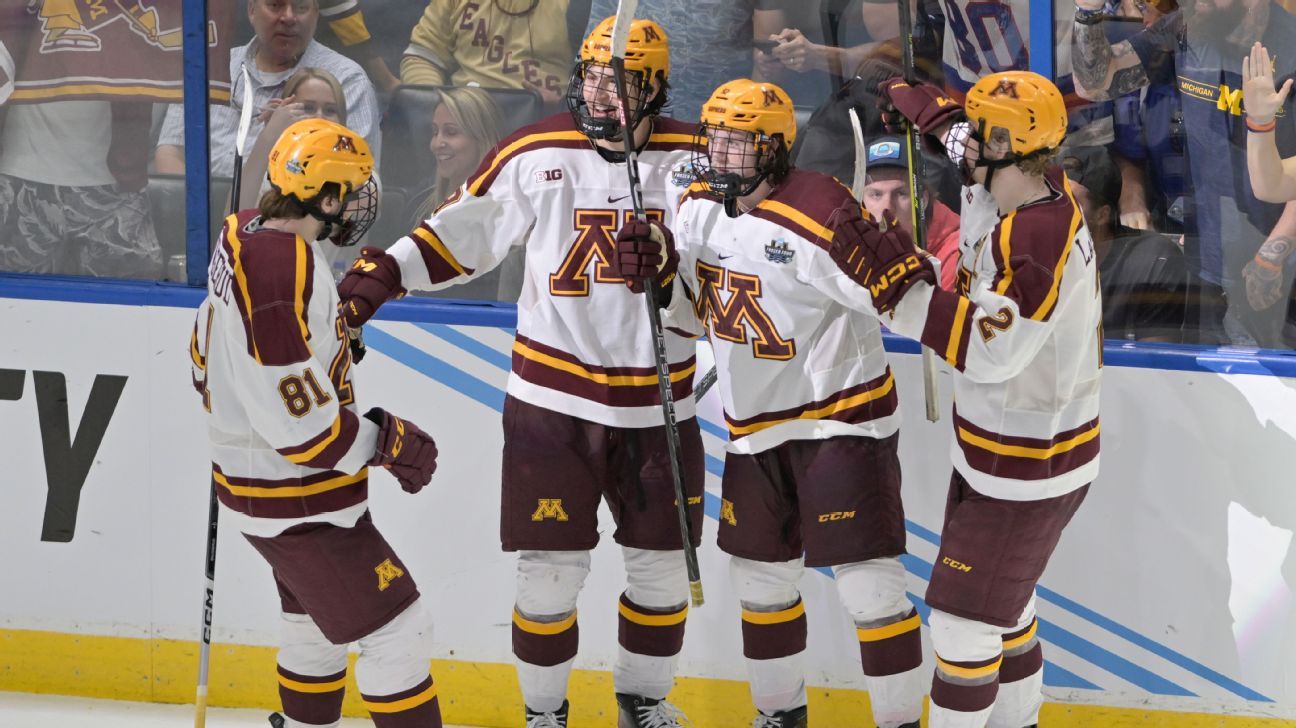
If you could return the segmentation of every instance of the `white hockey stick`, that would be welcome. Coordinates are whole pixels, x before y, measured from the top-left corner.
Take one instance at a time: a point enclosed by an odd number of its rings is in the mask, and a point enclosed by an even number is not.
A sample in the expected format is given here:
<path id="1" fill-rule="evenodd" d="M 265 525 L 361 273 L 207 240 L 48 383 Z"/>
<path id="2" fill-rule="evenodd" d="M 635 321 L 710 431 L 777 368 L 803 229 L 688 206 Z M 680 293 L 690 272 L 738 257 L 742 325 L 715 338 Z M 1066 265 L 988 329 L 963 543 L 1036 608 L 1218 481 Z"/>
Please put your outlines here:
<path id="1" fill-rule="evenodd" d="M 688 512 L 688 499 L 683 485 L 681 446 L 676 418 L 663 330 L 655 281 L 647 281 L 645 289 L 660 396 L 667 434 L 667 442 L 681 536 L 693 607 L 698 607 L 705 603 L 696 552 L 692 543 Z M 625 59 L 628 37 L 639 0 L 620 0 L 612 33 L 611 62 L 619 101 L 623 141 L 630 187 L 630 195 L 635 215 L 640 220 L 647 220 L 642 199 L 642 190 L 637 161 L 626 82 Z"/>
<path id="2" fill-rule="evenodd" d="M 205 563 L 205 586 L 203 598 L 198 679 L 196 691 L 194 728 L 204 728 L 206 724 L 211 636 L 214 607 L 214 596 L 219 510 L 215 481 L 213 479 L 209 491 L 209 511 Z M 243 105 L 236 140 L 230 207 L 230 215 L 238 212 L 243 156 L 253 111 L 251 76 L 244 64 L 241 69 L 244 88 Z"/>

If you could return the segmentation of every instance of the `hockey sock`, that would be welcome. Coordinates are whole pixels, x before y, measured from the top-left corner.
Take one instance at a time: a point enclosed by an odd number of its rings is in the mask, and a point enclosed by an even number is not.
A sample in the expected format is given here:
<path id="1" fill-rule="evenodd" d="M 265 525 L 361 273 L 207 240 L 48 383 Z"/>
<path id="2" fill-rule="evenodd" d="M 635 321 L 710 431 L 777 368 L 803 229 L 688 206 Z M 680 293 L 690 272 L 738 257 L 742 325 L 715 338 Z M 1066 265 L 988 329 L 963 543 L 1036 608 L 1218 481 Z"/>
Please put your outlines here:
<path id="1" fill-rule="evenodd" d="M 901 725 L 918 719 L 922 713 L 923 681 L 921 671 L 922 658 L 921 621 L 915 609 L 898 619 L 880 620 L 865 624 L 857 623 L 857 634 L 860 644 L 863 671 L 875 721 L 881 726 Z"/>
<path id="2" fill-rule="evenodd" d="M 552 712 L 560 709 L 565 700 L 568 678 L 577 651 L 579 635 L 576 610 L 564 615 L 537 616 L 524 615 L 515 609 L 513 615 L 512 637 L 513 651 L 516 659 L 519 682 L 526 706 L 536 712 Z"/>
<path id="3" fill-rule="evenodd" d="M 794 603 L 784 608 L 767 610 L 753 610 L 744 605 L 742 612 L 743 651 L 746 659 L 753 702 L 758 710 L 769 715 L 782 711 L 798 708 L 806 704 L 804 673 L 802 658 L 806 646 L 807 628 L 804 605 L 799 596 Z"/>
<path id="4" fill-rule="evenodd" d="M 370 713 L 376 728 L 440 728 L 442 724 L 436 685 L 430 675 L 414 687 L 389 695 L 377 696 L 362 693 L 364 706 Z"/>
<path id="5" fill-rule="evenodd" d="M 326 676 L 312 676 L 295 673 L 277 664 L 279 692 L 285 716 L 295 722 L 315 726 L 337 725 L 341 718 L 346 682 L 346 670 Z"/>
<path id="6" fill-rule="evenodd" d="M 1003 662 L 1000 672 L 1000 685 L 997 699 L 988 725 L 992 728 L 1000 726 L 1014 728 L 1035 724 L 1043 701 L 1042 694 L 1043 663 L 1042 646 L 1036 636 L 1037 620 L 1033 619 L 1026 627 L 1004 635 L 1003 640 Z"/>
<path id="7" fill-rule="evenodd" d="M 687 602 L 675 608 L 657 609 L 638 605 L 623 592 L 619 601 L 618 638 L 620 647 L 618 661 L 614 668 L 614 683 L 616 692 L 664 700 L 672 686 L 678 655 L 682 647 L 688 610 Z"/>
<path id="8" fill-rule="evenodd" d="M 932 682 L 929 721 L 930 728 L 981 728 L 986 725 L 997 695 L 999 683 L 999 672 L 1003 659 L 1002 654 L 985 660 L 971 661 L 946 661 L 937 653 L 935 674 Z"/>

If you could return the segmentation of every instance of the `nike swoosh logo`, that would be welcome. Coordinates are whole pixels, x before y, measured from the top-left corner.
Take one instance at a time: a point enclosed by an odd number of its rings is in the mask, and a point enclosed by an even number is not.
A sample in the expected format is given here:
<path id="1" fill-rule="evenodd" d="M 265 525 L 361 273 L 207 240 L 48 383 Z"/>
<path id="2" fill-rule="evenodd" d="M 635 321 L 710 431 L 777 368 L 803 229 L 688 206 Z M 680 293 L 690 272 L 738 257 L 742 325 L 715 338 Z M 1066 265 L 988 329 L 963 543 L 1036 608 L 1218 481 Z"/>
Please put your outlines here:
<path id="1" fill-rule="evenodd" d="M 732 255 L 717 255 L 718 259 L 723 260 L 729 259 L 730 258 L 734 256 Z"/>
<path id="2" fill-rule="evenodd" d="M 630 195 L 621 196 L 621 197 L 614 198 L 609 194 L 607 201 L 608 204 L 614 204 L 622 200 L 627 199 Z"/>

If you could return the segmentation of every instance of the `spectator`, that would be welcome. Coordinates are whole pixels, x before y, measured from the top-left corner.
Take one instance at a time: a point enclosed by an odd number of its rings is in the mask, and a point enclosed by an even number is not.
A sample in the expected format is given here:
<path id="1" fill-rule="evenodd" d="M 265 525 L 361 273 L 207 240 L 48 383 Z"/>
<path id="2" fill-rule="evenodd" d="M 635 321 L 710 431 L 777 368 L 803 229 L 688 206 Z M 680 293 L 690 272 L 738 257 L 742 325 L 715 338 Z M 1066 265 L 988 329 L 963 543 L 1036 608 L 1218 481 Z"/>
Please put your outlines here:
<path id="1" fill-rule="evenodd" d="M 1185 239 L 1189 267 L 1195 278 L 1192 290 L 1199 300 L 1189 304 L 1189 313 L 1201 319 L 1190 323 L 1202 342 L 1274 347 L 1291 345 L 1283 336 L 1287 306 L 1258 307 L 1248 299 L 1243 269 L 1265 245 L 1288 245 L 1296 235 L 1296 205 L 1267 203 L 1256 199 L 1246 172 L 1241 65 L 1245 50 L 1258 40 L 1270 47 L 1287 46 L 1296 38 L 1296 18 L 1273 0 L 1221 0 L 1187 3 L 1126 40 L 1112 44 L 1097 19 L 1102 12 L 1097 0 L 1079 0 L 1072 49 L 1077 89 L 1088 98 L 1105 101 L 1149 85 L 1154 64 L 1163 56 L 1171 56 L 1179 88 L 1196 226 Z M 1277 120 L 1276 140 L 1279 150 L 1296 151 L 1296 117 L 1287 101 L 1285 114 Z M 1276 58 L 1275 77 L 1286 78 L 1296 73 L 1296 57 L 1283 53 Z"/>
<path id="2" fill-rule="evenodd" d="M 1243 61 L 1244 96 L 1247 100 L 1247 124 L 1249 132 L 1247 145 L 1249 177 L 1258 198 L 1272 202 L 1284 202 L 1296 199 L 1296 157 L 1282 158 L 1277 146 L 1274 132 L 1277 126 L 1277 115 L 1291 92 L 1293 81 L 1289 77 L 1279 89 L 1274 82 L 1271 58 L 1266 48 L 1257 41 Z M 1258 310 L 1268 309 L 1290 294 L 1292 278 L 1296 273 L 1296 245 L 1284 238 L 1271 238 L 1243 268 L 1248 302 Z"/>
<path id="3" fill-rule="evenodd" d="M 500 126 L 501 110 L 485 91 L 475 88 L 452 88 L 441 93 L 441 102 L 433 112 L 429 147 L 436 160 L 436 181 L 415 211 L 410 228 L 431 217 L 433 211 L 456 190 L 460 188 L 480 163 L 485 154 L 496 146 L 502 137 Z"/>
<path id="4" fill-rule="evenodd" d="M 910 184 L 904 140 L 897 136 L 887 136 L 874 141 L 867 146 L 867 180 L 861 201 L 874 220 L 881 220 L 888 211 L 897 219 L 901 228 L 912 237 L 913 227 Z M 946 205 L 927 194 L 924 201 L 927 217 L 927 251 L 941 260 L 940 286 L 947 290 L 955 290 L 959 260 L 959 217 Z"/>
<path id="5" fill-rule="evenodd" d="M 489 3 L 464 0 L 430 0 L 423 16 L 415 27 L 401 63 L 401 81 L 407 84 L 530 89 L 540 94 L 550 111 L 560 110 L 565 94 L 574 46 L 568 34 L 568 0 L 493 0 Z"/>
<path id="6" fill-rule="evenodd" d="M 308 118 L 322 118 L 345 126 L 347 122 L 346 100 L 341 85 L 333 75 L 322 69 L 305 67 L 300 69 L 284 83 L 283 96 L 271 100 L 258 119 L 264 126 L 250 150 L 244 155 L 243 182 L 238 209 L 249 209 L 257 206 L 260 195 L 267 187 L 266 171 L 269 152 L 285 130 L 298 121 Z"/>
<path id="7" fill-rule="evenodd" d="M 785 28 L 768 38 L 778 44 L 767 53 L 759 49 L 756 53 L 756 63 L 763 76 L 774 80 L 788 71 L 800 74 L 816 71 L 849 78 L 865 59 L 877 52 L 882 44 L 899 37 L 899 18 L 895 3 L 861 2 L 860 7 L 863 35 L 867 40 L 851 46 L 813 43 L 799 28 Z"/>
<path id="8" fill-rule="evenodd" d="M 729 0 L 704 4 L 704 11 L 695 0 L 640 0 L 636 15 L 653 20 L 662 26 L 671 39 L 671 104 L 667 111 L 673 118 L 693 122 L 699 120 L 702 104 L 716 88 L 733 79 L 751 77 L 762 81 L 761 70 L 754 67 L 755 57 L 754 39 L 766 39 L 784 29 L 787 24 L 782 6 L 787 0 Z M 586 35 L 604 18 L 615 15 L 618 0 L 593 0 Z"/>
<path id="9" fill-rule="evenodd" d="M 313 38 L 320 15 L 318 0 L 248 0 L 248 15 L 255 32 L 254 40 L 231 50 L 230 64 L 233 96 L 231 106 L 213 106 L 211 110 L 211 175 L 221 177 L 231 177 L 233 168 L 232 154 L 242 103 L 252 103 L 259 112 L 266 111 L 271 100 L 281 95 L 284 84 L 301 67 L 313 67 L 326 70 L 340 82 L 346 98 L 348 126 L 367 140 L 376 158 L 379 150 L 379 110 L 375 92 L 363 69 L 353 61 L 325 47 Z M 168 110 L 163 125 L 155 158 L 155 168 L 159 173 L 184 173 L 183 108 L 174 104 Z M 255 119 L 249 132 L 252 138 L 259 136 L 265 122 L 261 117 Z M 251 76 L 253 87 L 249 92 L 241 79 L 241 69 L 245 65 Z"/>
<path id="10" fill-rule="evenodd" d="M 1118 213 L 1123 179 L 1110 152 L 1104 147 L 1070 147 L 1064 150 L 1061 162 L 1094 241 L 1094 253 L 1098 259 L 1103 306 L 1103 327 L 1106 338 L 1181 343 L 1188 299 L 1188 273 L 1182 250 L 1171 236 L 1131 228 L 1120 222 Z"/>
<path id="11" fill-rule="evenodd" d="M 400 80 L 392 73 L 370 33 L 358 0 L 320 0 L 320 13 L 325 20 L 330 33 L 335 36 L 342 52 L 364 68 L 376 88 L 383 93 L 389 93 L 400 84 Z"/>

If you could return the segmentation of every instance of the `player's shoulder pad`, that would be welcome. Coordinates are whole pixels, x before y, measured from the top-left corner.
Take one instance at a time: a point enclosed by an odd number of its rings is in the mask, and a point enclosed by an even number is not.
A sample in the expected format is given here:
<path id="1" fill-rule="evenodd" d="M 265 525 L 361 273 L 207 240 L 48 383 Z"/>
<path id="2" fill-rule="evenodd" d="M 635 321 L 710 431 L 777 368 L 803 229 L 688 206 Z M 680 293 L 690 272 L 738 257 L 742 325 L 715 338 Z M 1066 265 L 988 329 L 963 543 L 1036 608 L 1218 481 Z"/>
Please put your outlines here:
<path id="1" fill-rule="evenodd" d="M 1060 283 L 1077 232 L 1084 223 L 1081 210 L 1060 170 L 1054 169 L 1045 176 L 1055 193 L 1049 198 L 1025 205 L 1003 217 L 996 226 L 988 243 L 999 272 L 992 283 L 992 290 L 1015 300 L 1024 315 L 1036 321 L 1047 320 L 1056 306 Z"/>
<path id="2" fill-rule="evenodd" d="M 484 157 L 478 168 L 468 179 L 467 185 L 468 193 L 478 197 L 484 195 L 508 163 L 526 153 L 548 148 L 569 149 L 590 149 L 587 137 L 577 129 L 570 113 L 560 112 L 520 128 L 505 138 Z"/>
<path id="3" fill-rule="evenodd" d="M 247 223 L 240 218 L 237 226 L 229 225 L 233 217 L 227 221 L 225 244 L 233 266 L 236 302 L 245 325 L 250 353 L 262 364 L 277 365 L 296 363 L 311 357 L 307 316 L 313 291 L 314 256 L 309 244 L 295 234 L 263 229 L 249 230 Z"/>
<path id="4" fill-rule="evenodd" d="M 817 246 L 826 250 L 831 247 L 835 222 L 832 218 L 835 211 L 848 203 L 856 208 L 860 207 L 848 188 L 832 176 L 808 170 L 793 170 L 774 192 L 748 214 L 777 223 Z"/>

